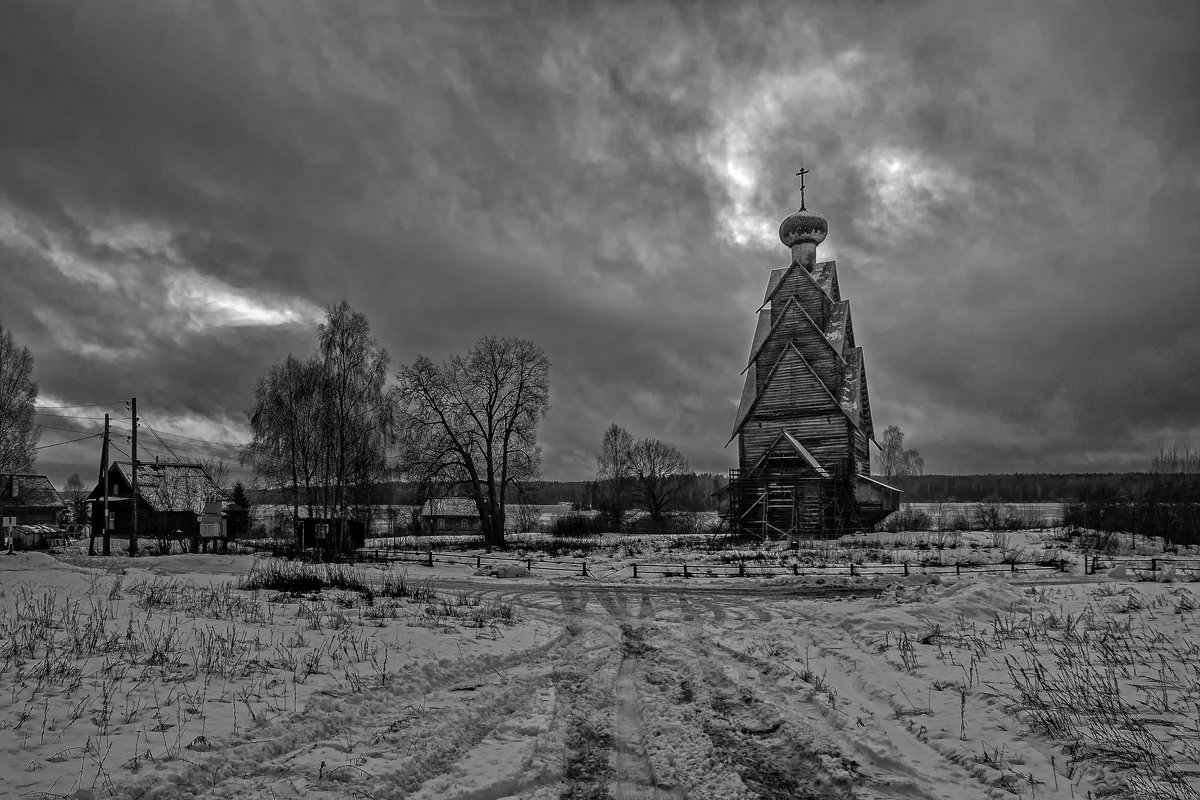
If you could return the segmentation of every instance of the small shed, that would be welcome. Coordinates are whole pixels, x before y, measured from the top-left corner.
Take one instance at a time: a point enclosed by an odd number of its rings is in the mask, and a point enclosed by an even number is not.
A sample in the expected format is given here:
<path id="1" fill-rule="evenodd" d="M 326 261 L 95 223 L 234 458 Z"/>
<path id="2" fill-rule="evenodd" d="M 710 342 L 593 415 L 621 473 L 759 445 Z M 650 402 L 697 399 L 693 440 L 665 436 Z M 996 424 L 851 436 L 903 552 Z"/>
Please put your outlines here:
<path id="1" fill-rule="evenodd" d="M 477 506 L 472 498 L 444 498 L 428 500 L 422 507 L 420 513 L 422 532 L 430 534 L 482 534 L 482 526 Z"/>
<path id="2" fill-rule="evenodd" d="M 302 518 L 298 521 L 302 534 L 302 545 L 304 549 L 315 549 L 330 553 L 347 553 L 365 546 L 366 526 L 363 522 L 354 520 L 337 518 Z"/>

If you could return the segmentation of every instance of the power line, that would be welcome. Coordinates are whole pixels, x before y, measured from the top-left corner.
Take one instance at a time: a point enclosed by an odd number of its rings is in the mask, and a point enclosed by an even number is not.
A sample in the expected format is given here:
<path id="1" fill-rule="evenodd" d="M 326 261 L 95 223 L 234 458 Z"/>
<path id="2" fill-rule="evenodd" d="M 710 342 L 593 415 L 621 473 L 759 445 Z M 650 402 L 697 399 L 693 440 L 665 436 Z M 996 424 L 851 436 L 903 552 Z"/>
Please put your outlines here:
<path id="1" fill-rule="evenodd" d="M 97 432 L 73 428 L 66 428 L 47 425 L 40 423 L 35 423 L 39 428 L 76 433 L 85 433 L 92 434 Z"/>
<path id="2" fill-rule="evenodd" d="M 56 409 L 79 408 L 96 408 L 120 405 L 126 403 L 126 400 L 121 400 L 110 403 L 92 404 L 62 405 L 35 405 L 34 408 L 43 409 Z"/>
<path id="3" fill-rule="evenodd" d="M 172 440 L 183 440 L 189 442 L 195 442 L 207 446 L 224 448 L 236 451 L 241 451 L 243 444 L 218 441 L 187 436 L 180 434 L 169 432 L 162 432 L 161 434 L 155 429 L 156 436 L 157 434 Z M 114 420 L 115 423 L 126 425 L 131 424 L 127 421 L 122 419 Z M 140 413 L 139 417 L 144 421 L 146 416 Z M 145 423 L 147 427 L 150 427 L 148 423 Z"/>
<path id="4" fill-rule="evenodd" d="M 209 455 L 231 458 L 239 458 L 241 453 L 241 448 L 225 445 L 178 442 L 171 439 L 169 434 L 156 435 L 159 433 L 151 429 L 162 446 L 169 450 L 174 451 L 202 452 Z"/>
<path id="5" fill-rule="evenodd" d="M 63 419 L 65 419 L 103 420 L 103 417 L 80 415 L 54 414 L 47 412 L 35 411 L 34 416 L 42 416 Z"/>
<path id="6" fill-rule="evenodd" d="M 153 427 L 149 423 L 144 414 L 140 415 L 144 425 L 156 438 L 177 461 L 179 458 Z"/>
<path id="7" fill-rule="evenodd" d="M 75 439 L 44 445 L 40 445 L 33 448 L 35 450 L 39 450 L 48 448 L 96 438 L 102 436 L 101 432 L 81 437 Z"/>

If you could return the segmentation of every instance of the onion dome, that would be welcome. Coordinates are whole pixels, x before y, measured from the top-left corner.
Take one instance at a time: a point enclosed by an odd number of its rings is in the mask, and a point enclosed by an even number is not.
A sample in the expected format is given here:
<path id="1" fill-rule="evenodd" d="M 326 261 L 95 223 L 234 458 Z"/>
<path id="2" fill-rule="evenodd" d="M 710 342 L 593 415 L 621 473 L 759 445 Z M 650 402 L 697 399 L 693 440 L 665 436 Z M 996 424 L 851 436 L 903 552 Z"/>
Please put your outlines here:
<path id="1" fill-rule="evenodd" d="M 826 237 L 828 233 L 828 223 L 825 217 L 819 213 L 807 210 L 803 208 L 787 217 L 782 223 L 779 230 L 780 239 L 785 246 L 791 247 L 801 243 L 820 244 Z"/>

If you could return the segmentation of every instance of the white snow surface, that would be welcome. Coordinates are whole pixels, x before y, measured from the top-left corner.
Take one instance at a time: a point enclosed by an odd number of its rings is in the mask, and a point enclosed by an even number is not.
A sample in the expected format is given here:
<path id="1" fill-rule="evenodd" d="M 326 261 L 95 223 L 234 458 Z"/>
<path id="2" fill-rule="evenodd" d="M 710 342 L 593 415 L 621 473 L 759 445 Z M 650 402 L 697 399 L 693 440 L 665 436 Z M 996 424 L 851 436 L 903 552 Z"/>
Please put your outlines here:
<path id="1" fill-rule="evenodd" d="M 0 557 L 0 798 L 348 797 L 483 800 L 596 796 L 665 798 L 848 797 L 868 798 L 1072 797 L 1196 798 L 1200 765 L 1198 642 L 1200 599 L 1191 584 L 1169 580 L 1138 584 L 1126 574 L 887 579 L 605 580 L 580 577 L 488 577 L 465 565 L 404 565 L 404 579 L 437 592 L 417 602 L 329 590 L 300 596 L 232 588 L 254 562 L 252 557 L 199 555 L 62 561 L 43 553 Z M 398 567 L 362 567 L 372 582 L 401 574 Z"/>

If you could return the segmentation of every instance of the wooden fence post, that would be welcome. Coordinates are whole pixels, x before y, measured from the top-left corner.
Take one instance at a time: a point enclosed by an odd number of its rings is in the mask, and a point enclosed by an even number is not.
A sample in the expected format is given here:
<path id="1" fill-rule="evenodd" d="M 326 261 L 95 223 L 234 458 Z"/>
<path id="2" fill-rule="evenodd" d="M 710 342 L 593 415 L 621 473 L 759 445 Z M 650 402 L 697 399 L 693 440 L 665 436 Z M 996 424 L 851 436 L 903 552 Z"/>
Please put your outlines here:
<path id="1" fill-rule="evenodd" d="M 793 562 L 792 568 L 793 574 L 794 576 L 798 576 L 799 572 L 798 564 L 794 563 Z"/>
<path id="2" fill-rule="evenodd" d="M 683 577 L 687 578 L 689 577 L 688 570 L 688 566 L 685 562 L 683 565 Z"/>
<path id="3" fill-rule="evenodd" d="M 633 577 L 636 579 L 638 576 L 638 565 L 635 563 L 632 564 L 633 573 Z"/>
<path id="4" fill-rule="evenodd" d="M 479 569 L 481 568 L 481 556 L 477 554 L 476 561 L 476 568 Z"/>
<path id="5" fill-rule="evenodd" d="M 855 577 L 855 566 L 852 560 L 849 564 L 849 572 L 851 577 Z"/>
<path id="6" fill-rule="evenodd" d="M 744 562 L 739 562 L 739 574 L 738 572 L 739 577 L 745 577 L 745 566 Z"/>
<path id="7" fill-rule="evenodd" d="M 1153 575 L 1157 570 L 1157 559 L 1153 558 L 1151 560 L 1151 571 Z"/>
<path id="8" fill-rule="evenodd" d="M 527 570 L 531 572 L 532 570 L 532 559 L 530 558 L 531 559 L 527 559 Z"/>
<path id="9" fill-rule="evenodd" d="M 427 566 L 432 567 L 434 563 L 432 550 L 427 550 Z"/>
<path id="10" fill-rule="evenodd" d="M 956 576 L 960 576 L 961 574 L 961 566 L 957 561 L 955 565 L 956 572 Z"/>
<path id="11" fill-rule="evenodd" d="M 587 578 L 588 572 L 587 568 L 586 561 L 581 561 L 581 570 L 582 568 L 581 575 Z"/>
<path id="12" fill-rule="evenodd" d="M 909 577 L 909 565 L 906 561 L 903 565 L 904 569 L 904 573 L 905 577 Z"/>

